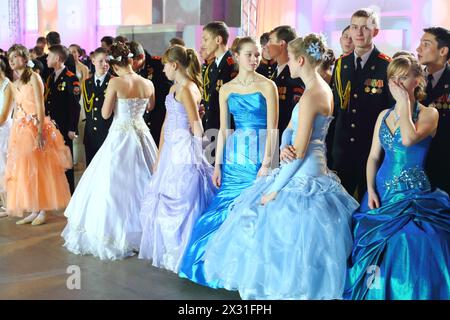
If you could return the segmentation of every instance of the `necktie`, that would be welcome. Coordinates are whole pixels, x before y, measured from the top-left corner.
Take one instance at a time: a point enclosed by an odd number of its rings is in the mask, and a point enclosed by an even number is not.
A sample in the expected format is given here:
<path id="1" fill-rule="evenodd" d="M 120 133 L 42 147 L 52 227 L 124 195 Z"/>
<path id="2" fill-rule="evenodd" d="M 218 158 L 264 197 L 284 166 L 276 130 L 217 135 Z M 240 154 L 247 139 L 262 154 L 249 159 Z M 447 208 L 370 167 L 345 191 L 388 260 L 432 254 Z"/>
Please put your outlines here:
<path id="1" fill-rule="evenodd" d="M 359 75 L 362 71 L 362 66 L 361 61 L 362 63 L 362 59 L 361 57 L 357 57 L 356 62 L 357 62 L 356 73 Z"/>
<path id="2" fill-rule="evenodd" d="M 98 79 L 97 78 L 96 83 L 97 88 L 100 88 L 100 83 L 102 82 Z"/>
<path id="3" fill-rule="evenodd" d="M 430 74 L 427 77 L 428 83 L 427 81 L 426 92 L 427 96 L 430 96 L 431 92 L 433 88 L 432 84 L 433 76 L 434 75 Z"/>

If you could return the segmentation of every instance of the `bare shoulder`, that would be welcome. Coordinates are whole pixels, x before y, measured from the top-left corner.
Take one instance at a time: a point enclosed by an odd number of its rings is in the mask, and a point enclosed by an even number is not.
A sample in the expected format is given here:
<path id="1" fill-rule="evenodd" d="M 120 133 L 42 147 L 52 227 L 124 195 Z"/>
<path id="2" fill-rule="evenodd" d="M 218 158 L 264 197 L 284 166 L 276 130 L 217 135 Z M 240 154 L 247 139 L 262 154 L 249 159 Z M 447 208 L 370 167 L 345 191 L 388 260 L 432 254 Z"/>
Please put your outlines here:
<path id="1" fill-rule="evenodd" d="M 230 92 L 237 83 L 235 79 L 232 80 L 226 83 L 221 86 L 220 90 L 221 94 L 223 92 L 225 93 Z"/>
<path id="2" fill-rule="evenodd" d="M 389 110 L 390 109 L 386 109 L 382 111 L 381 111 L 379 115 L 378 114 L 377 123 L 378 123 L 382 121 L 382 120 L 388 112 Z"/>
<path id="3" fill-rule="evenodd" d="M 419 104 L 419 111 L 420 109 L 419 118 L 420 120 L 431 121 L 438 121 L 439 117 L 439 113 L 437 109 L 433 107 L 427 107 L 421 104 Z"/>
<path id="4" fill-rule="evenodd" d="M 277 86 L 276 86 L 275 82 L 259 74 L 257 74 L 257 78 L 256 82 L 261 88 L 262 89 L 268 92 L 272 92 L 277 90 Z"/>
<path id="5" fill-rule="evenodd" d="M 146 79 L 142 77 L 141 77 L 146 85 L 154 90 L 154 85 L 152 81 L 148 79 Z"/>
<path id="6" fill-rule="evenodd" d="M 30 82 L 33 86 L 36 85 L 43 85 L 42 79 L 41 78 L 38 74 L 33 71 L 30 77 Z"/>
<path id="7" fill-rule="evenodd" d="M 111 77 L 111 78 L 108 83 L 108 87 L 113 87 L 118 86 L 116 85 L 122 81 L 123 80 L 119 78 L 121 77 Z"/>
<path id="8" fill-rule="evenodd" d="M 235 87 L 235 83 L 234 83 L 231 81 L 221 86 L 219 93 L 219 97 L 222 97 L 227 98 L 231 92 L 236 91 L 232 89 Z"/>

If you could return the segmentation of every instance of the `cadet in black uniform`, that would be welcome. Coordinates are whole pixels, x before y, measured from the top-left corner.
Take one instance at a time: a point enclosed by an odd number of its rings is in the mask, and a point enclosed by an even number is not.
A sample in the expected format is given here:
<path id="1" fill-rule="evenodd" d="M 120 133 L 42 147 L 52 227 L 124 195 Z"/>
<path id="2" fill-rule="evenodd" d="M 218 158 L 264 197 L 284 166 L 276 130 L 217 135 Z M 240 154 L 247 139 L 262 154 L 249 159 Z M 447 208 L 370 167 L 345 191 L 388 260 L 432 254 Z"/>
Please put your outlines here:
<path id="1" fill-rule="evenodd" d="M 106 120 L 103 118 L 101 112 L 105 96 L 105 92 L 111 77 L 108 72 L 109 68 L 107 61 L 107 57 L 108 53 L 106 49 L 99 47 L 94 52 L 92 64 L 95 66 L 95 71 L 94 75 L 86 80 L 82 88 L 86 118 L 86 122 L 83 142 L 85 147 L 87 167 L 88 166 L 106 138 L 110 127 L 112 123 L 113 116 Z"/>
<path id="2" fill-rule="evenodd" d="M 268 44 L 269 40 L 269 35 L 271 35 L 267 32 L 261 35 L 260 39 L 260 43 L 262 50 L 262 55 L 260 63 L 256 71 L 257 72 L 262 75 L 270 79 L 272 79 L 277 71 L 277 64 L 276 59 L 274 59 L 270 56 L 267 44 Z"/>
<path id="3" fill-rule="evenodd" d="M 279 119 L 278 123 L 279 137 L 280 143 L 283 131 L 284 131 L 289 123 L 293 109 L 304 92 L 304 83 L 300 78 L 292 79 L 290 73 L 288 62 L 288 50 L 287 52 L 288 43 L 296 38 L 295 30 L 289 26 L 279 26 L 270 32 L 268 47 L 270 56 L 277 60 L 277 68 L 271 79 L 275 82 L 278 88 L 279 98 Z"/>
<path id="4" fill-rule="evenodd" d="M 47 60 L 48 66 L 55 70 L 47 79 L 45 87 L 45 107 L 46 115 L 54 120 L 59 130 L 63 136 L 66 144 L 70 149 L 73 156 L 73 140 L 76 136 L 80 112 L 80 84 L 78 79 L 75 74 L 68 70 L 64 63 L 68 56 L 68 49 L 60 45 L 55 45 L 49 48 L 49 54 Z M 66 174 L 72 194 L 74 190 L 74 171 L 71 169 L 66 171 Z"/>
<path id="5" fill-rule="evenodd" d="M 143 77 L 152 81 L 155 88 L 155 106 L 153 110 L 144 114 L 144 119 L 151 132 L 151 133 L 154 140 L 159 146 L 161 130 L 164 120 L 166 112 L 165 101 L 167 95 L 168 95 L 172 82 L 168 80 L 163 71 L 164 67 L 161 60 L 161 57 L 157 56 L 151 56 L 148 52 L 144 50 L 141 44 L 131 40 L 128 45 L 133 55 L 133 70 Z"/>
<path id="6" fill-rule="evenodd" d="M 330 167 L 337 171 L 343 185 L 352 196 L 358 190 L 358 198 L 362 198 L 367 188 L 366 183 L 366 164 L 370 149 L 373 135 L 374 127 L 379 114 L 383 110 L 391 107 L 394 102 L 388 90 L 387 68 L 391 58 L 379 52 L 373 44 L 373 38 L 378 32 L 378 19 L 373 11 L 363 9 L 356 12 L 352 15 L 350 31 L 355 45 L 355 51 L 338 59 L 333 73 L 332 83 L 333 87 L 335 124 L 329 130 L 328 148 L 331 152 L 331 158 L 328 163 Z"/>
<path id="7" fill-rule="evenodd" d="M 219 92 L 222 85 L 230 81 L 237 75 L 237 71 L 235 67 L 235 62 L 227 45 L 229 37 L 229 31 L 227 25 L 221 21 L 216 21 L 207 24 L 203 29 L 202 38 L 202 48 L 206 53 L 207 55 L 214 54 L 215 59 L 210 66 L 208 74 L 209 80 L 209 90 L 208 92 L 209 104 L 205 106 L 205 114 L 203 118 L 203 125 L 205 132 L 209 129 L 214 129 L 218 130 L 220 126 Z"/>
<path id="8" fill-rule="evenodd" d="M 43 64 L 44 68 L 42 75 L 41 73 L 41 78 L 42 78 L 45 83 L 50 74 L 52 74 L 53 70 L 52 68 L 47 65 L 47 60 L 48 54 L 46 54 L 36 59 L 38 59 Z M 52 31 L 47 34 L 46 38 L 47 42 L 49 48 L 54 45 L 61 45 L 61 42 L 59 33 L 54 31 Z M 75 74 L 76 74 L 76 67 L 74 57 L 70 54 L 69 54 L 64 64 L 67 68 L 70 71 Z"/>
<path id="9" fill-rule="evenodd" d="M 440 27 L 424 29 L 425 34 L 422 36 L 420 44 L 417 50 L 419 62 L 426 66 L 427 80 L 426 92 L 427 96 L 422 103 L 427 106 L 436 108 L 439 113 L 439 122 L 437 132 L 431 144 L 427 159 L 426 166 L 427 173 L 433 185 L 445 191 L 450 194 L 450 150 L 449 146 L 450 140 L 450 67 L 447 62 L 450 57 L 450 30 Z"/>

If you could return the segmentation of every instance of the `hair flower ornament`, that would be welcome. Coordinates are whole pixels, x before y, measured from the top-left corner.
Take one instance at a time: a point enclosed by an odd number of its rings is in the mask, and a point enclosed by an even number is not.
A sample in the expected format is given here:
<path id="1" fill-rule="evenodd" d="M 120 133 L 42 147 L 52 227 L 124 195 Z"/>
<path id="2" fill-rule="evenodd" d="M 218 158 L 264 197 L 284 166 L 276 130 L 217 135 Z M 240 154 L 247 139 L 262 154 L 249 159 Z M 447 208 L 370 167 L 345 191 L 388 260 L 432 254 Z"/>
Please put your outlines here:
<path id="1" fill-rule="evenodd" d="M 120 62 L 122 61 L 122 56 L 115 57 L 111 55 L 109 55 L 108 58 L 110 60 L 112 60 Z M 132 58 L 135 56 L 130 52 L 127 56 L 127 58 Z"/>
<path id="2" fill-rule="evenodd" d="M 35 65 L 32 60 L 28 60 L 27 65 L 29 68 L 34 68 Z"/>
<path id="3" fill-rule="evenodd" d="M 307 49 L 306 50 L 307 53 L 317 61 L 321 60 L 322 56 L 322 54 L 320 51 L 320 47 L 318 42 L 314 42 L 316 43 L 311 43 Z"/>

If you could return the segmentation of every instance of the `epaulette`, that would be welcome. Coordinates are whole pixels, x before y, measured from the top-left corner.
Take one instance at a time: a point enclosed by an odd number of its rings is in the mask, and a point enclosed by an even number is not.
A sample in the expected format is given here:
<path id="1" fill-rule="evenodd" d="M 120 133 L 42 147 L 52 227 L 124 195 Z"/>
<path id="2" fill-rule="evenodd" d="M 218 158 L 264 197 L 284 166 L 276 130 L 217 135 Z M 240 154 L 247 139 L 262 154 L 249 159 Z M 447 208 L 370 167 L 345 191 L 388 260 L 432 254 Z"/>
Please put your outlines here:
<path id="1" fill-rule="evenodd" d="M 67 70 L 66 73 L 66 75 L 70 77 L 75 76 L 75 74 L 69 70 Z"/>
<path id="2" fill-rule="evenodd" d="M 228 65 L 231 66 L 235 64 L 235 62 L 233 58 L 232 57 L 228 57 L 227 60 Z"/>
<path id="3" fill-rule="evenodd" d="M 340 59 L 344 58 L 348 56 L 352 53 L 354 52 L 349 52 L 349 53 L 341 55 L 341 56 L 336 59 L 336 61 Z"/>
<path id="4" fill-rule="evenodd" d="M 377 56 L 380 58 L 388 62 L 391 62 L 392 60 L 392 58 L 382 53 L 381 53 Z"/>

